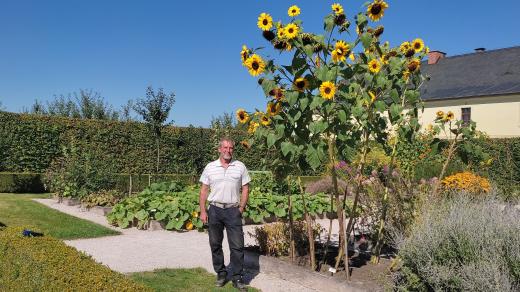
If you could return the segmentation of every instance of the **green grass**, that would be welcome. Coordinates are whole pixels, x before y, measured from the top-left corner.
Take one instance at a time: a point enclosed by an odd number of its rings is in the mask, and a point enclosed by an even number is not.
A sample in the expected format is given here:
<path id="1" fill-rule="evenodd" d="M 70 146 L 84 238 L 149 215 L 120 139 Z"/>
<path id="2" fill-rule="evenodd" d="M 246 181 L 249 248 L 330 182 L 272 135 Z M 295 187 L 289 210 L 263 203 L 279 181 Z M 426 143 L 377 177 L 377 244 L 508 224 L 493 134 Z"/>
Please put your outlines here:
<path id="1" fill-rule="evenodd" d="M 61 239 L 68 239 L 89 238 L 120 234 L 120 233 L 89 221 L 77 218 L 47 207 L 30 199 L 36 198 L 47 198 L 49 195 L 23 194 L 14 194 L 0 193 L 0 225 L 15 226 L 32 226 L 46 234 Z"/>
<path id="2" fill-rule="evenodd" d="M 214 284 L 216 276 L 201 268 L 197 268 L 193 269 L 161 269 L 150 272 L 133 273 L 130 277 L 134 280 L 154 289 L 156 292 L 167 291 L 205 292 L 210 291 L 220 292 L 223 291 L 236 292 L 237 290 L 233 288 L 231 282 L 227 283 L 224 287 L 220 288 L 215 287 Z M 248 291 L 260 291 L 260 290 L 253 288 L 249 288 Z"/>

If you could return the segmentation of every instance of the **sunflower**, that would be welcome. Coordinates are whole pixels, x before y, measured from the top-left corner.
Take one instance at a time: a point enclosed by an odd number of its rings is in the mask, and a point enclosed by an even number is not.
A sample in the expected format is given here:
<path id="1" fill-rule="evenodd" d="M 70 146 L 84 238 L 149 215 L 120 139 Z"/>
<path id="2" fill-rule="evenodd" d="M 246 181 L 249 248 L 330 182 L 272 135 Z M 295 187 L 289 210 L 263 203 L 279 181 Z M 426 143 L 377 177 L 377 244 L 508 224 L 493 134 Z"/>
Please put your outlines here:
<path id="1" fill-rule="evenodd" d="M 268 41 L 272 41 L 276 36 L 274 32 L 270 30 L 267 30 L 262 32 L 263 37 Z"/>
<path id="2" fill-rule="evenodd" d="M 437 111 L 436 115 L 437 119 L 442 119 L 444 116 L 444 112 L 442 111 Z"/>
<path id="3" fill-rule="evenodd" d="M 289 6 L 288 12 L 288 14 L 290 17 L 294 17 L 299 15 L 300 13 L 300 8 L 298 6 L 294 5 L 290 7 Z"/>
<path id="4" fill-rule="evenodd" d="M 384 31 L 384 27 L 382 26 L 378 26 L 373 32 L 374 37 L 378 38 L 378 37 L 382 35 Z"/>
<path id="5" fill-rule="evenodd" d="M 413 40 L 411 45 L 415 52 L 421 52 L 424 48 L 424 43 L 422 39 L 418 38 L 414 40 Z"/>
<path id="6" fill-rule="evenodd" d="M 384 64 L 388 64 L 389 62 L 389 58 L 391 57 L 387 54 L 383 54 L 381 57 L 381 62 Z"/>
<path id="7" fill-rule="evenodd" d="M 259 125 L 259 123 L 253 121 L 251 122 L 250 123 L 248 127 L 248 133 L 250 134 L 254 134 Z"/>
<path id="8" fill-rule="evenodd" d="M 346 60 L 346 56 L 350 53 L 350 45 L 341 40 L 336 42 L 335 47 L 335 48 L 332 52 L 332 58 L 335 63 Z"/>
<path id="9" fill-rule="evenodd" d="M 281 104 L 279 103 L 277 103 L 269 102 L 267 106 L 267 110 L 266 111 L 267 115 L 272 116 L 276 115 L 280 112 L 281 108 Z"/>
<path id="10" fill-rule="evenodd" d="M 369 18 L 373 21 L 377 21 L 381 19 L 383 17 L 385 9 L 387 9 L 389 5 L 385 2 L 381 0 L 374 0 L 374 2 L 369 5 L 367 9 L 367 14 Z"/>
<path id="11" fill-rule="evenodd" d="M 446 121 L 450 121 L 454 119 L 454 113 L 450 111 L 448 111 L 445 118 Z"/>
<path id="12" fill-rule="evenodd" d="M 292 23 L 289 23 L 284 29 L 284 35 L 287 39 L 291 39 L 295 38 L 298 34 L 299 30 L 299 28 L 296 24 Z"/>
<path id="13" fill-rule="evenodd" d="M 266 115 L 262 115 L 260 119 L 261 124 L 264 126 L 268 126 L 271 122 L 270 118 L 268 118 L 270 117 Z"/>
<path id="14" fill-rule="evenodd" d="M 339 15 L 343 14 L 344 10 L 342 6 L 338 3 L 334 3 L 333 5 L 332 3 L 332 7 L 331 5 L 333 12 L 334 10 L 335 15 Z"/>
<path id="15" fill-rule="evenodd" d="M 251 146 L 248 141 L 244 140 L 240 142 L 241 146 L 245 149 L 250 149 L 251 147 Z"/>
<path id="16" fill-rule="evenodd" d="M 285 37 L 285 30 L 283 26 L 279 26 L 281 27 L 278 27 L 277 32 L 277 37 L 280 39 L 284 39 Z"/>
<path id="17" fill-rule="evenodd" d="M 240 53 L 242 61 L 242 64 L 245 65 L 245 61 L 246 61 L 249 55 L 249 51 L 250 52 L 246 45 L 243 45 L 242 50 Z"/>
<path id="18" fill-rule="evenodd" d="M 269 95 L 274 97 L 275 99 L 279 101 L 283 99 L 284 97 L 284 93 L 283 89 L 279 88 L 274 88 L 276 89 L 272 89 L 269 93 Z"/>
<path id="19" fill-rule="evenodd" d="M 258 18 L 257 26 L 264 31 L 270 30 L 273 25 L 273 21 L 271 16 L 269 14 L 265 13 L 261 13 L 259 17 Z"/>
<path id="20" fill-rule="evenodd" d="M 400 48 L 400 50 L 403 54 L 407 52 L 411 47 L 411 46 L 410 42 L 406 41 L 402 43 L 399 48 Z"/>
<path id="21" fill-rule="evenodd" d="M 333 62 L 337 63 L 341 61 L 345 61 L 346 59 L 347 58 L 336 49 L 332 51 L 332 58 Z"/>
<path id="22" fill-rule="evenodd" d="M 308 80 L 302 77 L 295 79 L 293 86 L 294 84 L 294 88 L 299 91 L 302 92 L 307 88 L 308 88 L 309 84 Z"/>
<path id="23" fill-rule="evenodd" d="M 381 66 L 380 62 L 375 59 L 372 59 L 368 64 L 369 70 L 373 73 L 378 73 L 380 71 L 381 67 Z"/>
<path id="24" fill-rule="evenodd" d="M 363 34 L 362 33 L 362 31 L 360 27 L 358 26 L 356 26 L 356 31 L 357 35 Z"/>
<path id="25" fill-rule="evenodd" d="M 321 84 L 319 89 L 320 93 L 321 96 L 325 99 L 329 99 L 329 100 L 333 98 L 335 94 L 336 89 L 335 84 L 329 81 L 326 81 Z"/>
<path id="26" fill-rule="evenodd" d="M 245 66 L 248 68 L 249 72 L 252 76 L 256 76 L 260 74 L 264 71 L 265 67 L 265 63 L 262 58 L 258 55 L 254 54 L 247 58 L 245 62 Z"/>
<path id="27" fill-rule="evenodd" d="M 243 109 L 238 109 L 236 112 L 236 116 L 237 120 L 241 123 L 246 123 L 249 119 L 249 114 Z"/>
<path id="28" fill-rule="evenodd" d="M 421 64 L 419 59 L 415 58 L 416 59 L 412 59 L 407 65 L 407 69 L 411 72 L 415 72 L 415 71 L 420 69 L 420 66 Z"/>
<path id="29" fill-rule="evenodd" d="M 408 81 L 409 79 L 410 74 L 411 74 L 409 70 L 405 70 L 403 73 L 403 77 L 405 81 Z"/>
<path id="30" fill-rule="evenodd" d="M 368 93 L 371 99 L 371 103 L 373 103 L 376 99 L 376 95 L 373 91 L 369 91 Z"/>
<path id="31" fill-rule="evenodd" d="M 404 54 L 405 57 L 410 58 L 414 56 L 415 52 L 415 51 L 411 46 Z"/>
<path id="32" fill-rule="evenodd" d="M 189 220 L 186 224 L 186 229 L 188 230 L 192 230 L 194 226 L 192 222 L 190 221 Z"/>

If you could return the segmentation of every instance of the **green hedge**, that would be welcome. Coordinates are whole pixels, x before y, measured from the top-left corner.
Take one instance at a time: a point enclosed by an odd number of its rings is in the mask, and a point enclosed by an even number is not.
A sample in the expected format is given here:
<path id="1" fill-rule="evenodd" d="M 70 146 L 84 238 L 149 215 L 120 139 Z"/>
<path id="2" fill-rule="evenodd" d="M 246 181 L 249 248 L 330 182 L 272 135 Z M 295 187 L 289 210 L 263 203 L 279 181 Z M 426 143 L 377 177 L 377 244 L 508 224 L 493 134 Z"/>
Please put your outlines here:
<path id="1" fill-rule="evenodd" d="M 59 240 L 47 236 L 39 237 L 22 237 L 23 228 L 17 227 L 8 227 L 0 231 L 0 291 L 153 291 L 119 273 L 112 271 L 107 267 L 97 263 L 91 258 L 81 253 Z"/>
<path id="2" fill-rule="evenodd" d="M 0 171 L 7 172 L 30 172 L 43 173 L 48 167 L 53 159 L 62 155 L 62 148 L 73 145 L 80 151 L 87 152 L 96 159 L 100 159 L 114 166 L 113 171 L 119 173 L 156 173 L 156 147 L 154 138 L 144 123 L 135 122 L 125 122 L 94 120 L 86 120 L 24 114 L 9 113 L 0 111 Z M 205 165 L 218 157 L 216 146 L 217 141 L 213 130 L 209 129 L 190 127 L 185 128 L 168 126 L 164 129 L 160 147 L 160 173 L 200 174 Z M 236 149 L 236 158 L 242 161 L 251 169 L 262 169 L 262 161 L 266 156 L 263 150 L 253 147 L 247 150 L 237 142 Z M 242 131 L 232 131 L 230 136 L 238 142 L 246 138 L 248 134 Z"/>
<path id="3" fill-rule="evenodd" d="M 42 174 L 34 173 L 8 173 L 2 172 L 0 175 L 0 193 L 41 193 L 45 192 L 45 188 L 42 179 Z"/>

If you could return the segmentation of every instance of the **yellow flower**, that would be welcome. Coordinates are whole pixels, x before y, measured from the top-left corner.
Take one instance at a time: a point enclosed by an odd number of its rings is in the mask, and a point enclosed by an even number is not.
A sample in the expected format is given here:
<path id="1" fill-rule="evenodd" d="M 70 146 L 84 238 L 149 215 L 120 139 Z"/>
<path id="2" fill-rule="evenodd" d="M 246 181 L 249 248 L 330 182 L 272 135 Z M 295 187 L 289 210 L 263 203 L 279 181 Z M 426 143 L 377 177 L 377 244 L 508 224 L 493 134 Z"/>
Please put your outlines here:
<path id="1" fill-rule="evenodd" d="M 408 63 L 407 68 L 410 72 L 415 72 L 415 71 L 420 69 L 420 66 L 421 64 L 419 59 L 415 58 L 416 59 L 413 59 Z"/>
<path id="2" fill-rule="evenodd" d="M 290 17 L 294 17 L 299 15 L 300 13 L 300 8 L 298 6 L 294 5 L 290 7 L 289 6 L 288 12 L 288 14 Z"/>
<path id="3" fill-rule="evenodd" d="M 293 85 L 295 89 L 301 92 L 303 92 L 307 87 L 308 89 L 309 83 L 305 78 L 301 77 L 295 80 Z"/>
<path id="4" fill-rule="evenodd" d="M 298 34 L 299 30 L 299 28 L 296 24 L 292 23 L 289 23 L 284 29 L 284 35 L 287 39 L 291 39 L 295 38 Z"/>
<path id="5" fill-rule="evenodd" d="M 407 41 L 403 42 L 400 46 L 400 50 L 403 54 L 407 52 L 411 47 L 411 46 L 410 42 Z"/>
<path id="6" fill-rule="evenodd" d="M 380 62 L 375 59 L 373 59 L 368 63 L 368 67 L 371 72 L 374 73 L 378 73 L 380 71 L 381 67 L 381 66 Z"/>
<path id="7" fill-rule="evenodd" d="M 325 99 L 331 99 L 334 97 L 336 89 L 335 84 L 329 81 L 326 81 L 321 84 L 319 89 L 320 93 L 321 96 Z"/>
<path id="8" fill-rule="evenodd" d="M 344 10 L 342 6 L 340 4 L 336 3 L 335 3 L 333 4 L 332 5 L 332 10 L 334 11 L 335 15 L 339 15 L 343 14 Z"/>
<path id="9" fill-rule="evenodd" d="M 389 62 L 389 56 L 387 54 L 383 54 L 381 57 L 381 62 L 384 64 L 388 64 Z"/>
<path id="10" fill-rule="evenodd" d="M 278 103 L 269 102 L 267 106 L 267 108 L 266 113 L 271 116 L 277 115 L 280 111 L 281 109 L 281 105 L 282 104 Z"/>
<path id="11" fill-rule="evenodd" d="M 373 21 L 377 21 L 383 17 L 385 9 L 387 9 L 389 5 L 385 2 L 381 0 L 374 0 L 374 2 L 369 5 L 367 9 L 367 14 L 369 18 Z"/>
<path id="12" fill-rule="evenodd" d="M 251 146 L 248 141 L 244 140 L 240 142 L 241 146 L 245 149 L 250 149 L 251 147 Z"/>
<path id="13" fill-rule="evenodd" d="M 332 56 L 333 62 L 337 63 L 341 61 L 345 61 L 346 60 L 346 56 L 350 53 L 350 45 L 341 40 L 336 42 L 335 47 L 335 48 L 332 52 Z"/>
<path id="14" fill-rule="evenodd" d="M 355 57 L 353 53 L 352 52 L 349 56 L 349 58 L 351 61 L 355 61 Z"/>
<path id="15" fill-rule="evenodd" d="M 413 40 L 411 45 L 415 52 L 421 52 L 424 48 L 424 43 L 422 39 L 418 38 L 414 40 Z"/>
<path id="16" fill-rule="evenodd" d="M 269 14 L 265 13 L 261 13 L 259 17 L 258 18 L 257 26 L 264 31 L 266 31 L 270 30 L 273 25 L 273 21 L 271 16 Z"/>
<path id="17" fill-rule="evenodd" d="M 188 230 L 192 230 L 193 228 L 193 223 L 190 221 L 189 220 L 186 224 L 186 229 Z"/>
<path id="18" fill-rule="evenodd" d="M 374 92 L 373 91 L 369 91 L 368 93 L 371 98 L 371 103 L 372 103 L 376 100 L 376 96 Z"/>
<path id="19" fill-rule="evenodd" d="M 251 122 L 250 123 L 248 129 L 248 133 L 250 134 L 254 134 L 259 125 L 259 123 L 253 121 Z"/>
<path id="20" fill-rule="evenodd" d="M 345 61 L 346 59 L 345 55 L 341 54 L 341 52 L 339 50 L 335 49 L 332 52 L 332 59 L 334 63 L 337 63 L 341 61 Z"/>
<path id="21" fill-rule="evenodd" d="M 437 111 L 436 115 L 437 117 L 437 119 L 442 119 L 444 116 L 444 112 L 442 111 Z"/>
<path id="22" fill-rule="evenodd" d="M 241 123 L 246 123 L 249 119 L 249 114 L 243 109 L 238 109 L 236 112 L 236 116 L 237 120 Z"/>
<path id="23" fill-rule="evenodd" d="M 254 54 L 248 58 L 245 62 L 245 66 L 248 68 L 249 72 L 252 76 L 256 76 L 260 74 L 264 71 L 265 67 L 265 63 L 262 58 L 258 55 Z"/>
<path id="24" fill-rule="evenodd" d="M 198 212 L 194 211 L 191 213 L 191 214 L 193 218 L 197 218 L 198 216 Z"/>
<path id="25" fill-rule="evenodd" d="M 409 70 L 405 70 L 403 73 L 403 77 L 405 81 L 408 81 L 409 79 L 410 74 L 411 74 Z"/>
<path id="26" fill-rule="evenodd" d="M 446 121 L 450 121 L 454 119 L 454 113 L 450 111 L 448 111 L 448 113 L 446 115 L 445 119 Z"/>
<path id="27" fill-rule="evenodd" d="M 285 31 L 284 27 L 280 26 L 279 28 L 278 26 L 277 35 L 280 40 L 281 39 L 285 38 Z"/>
<path id="28" fill-rule="evenodd" d="M 267 126 L 269 125 L 271 121 L 269 117 L 267 115 L 263 115 L 260 119 L 262 125 Z"/>
<path id="29" fill-rule="evenodd" d="M 242 50 L 240 54 L 241 56 L 242 64 L 245 65 L 245 61 L 246 61 L 249 55 L 249 50 L 246 45 L 243 45 Z"/>
<path id="30" fill-rule="evenodd" d="M 273 96 L 275 99 L 279 101 L 283 99 L 284 97 L 284 93 L 283 89 L 279 88 L 274 88 L 276 89 L 272 89 L 269 93 L 269 95 Z"/>

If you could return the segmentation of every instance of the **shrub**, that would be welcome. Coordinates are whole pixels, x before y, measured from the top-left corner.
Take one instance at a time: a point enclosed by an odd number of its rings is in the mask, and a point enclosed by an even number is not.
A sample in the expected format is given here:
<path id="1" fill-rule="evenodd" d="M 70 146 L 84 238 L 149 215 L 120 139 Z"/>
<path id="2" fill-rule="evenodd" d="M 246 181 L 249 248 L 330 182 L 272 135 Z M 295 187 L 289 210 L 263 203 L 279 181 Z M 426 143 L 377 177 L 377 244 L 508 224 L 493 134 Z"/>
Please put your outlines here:
<path id="1" fill-rule="evenodd" d="M 45 188 L 43 183 L 41 174 L 33 173 L 0 173 L 0 193 L 41 193 L 45 192 Z"/>
<path id="2" fill-rule="evenodd" d="M 152 291 L 117 272 L 115 272 L 103 265 L 97 263 L 91 258 L 58 240 L 47 236 L 39 237 L 22 237 L 23 227 L 8 227 L 0 231 L 0 272 L 0 290 L 5 291 Z"/>
<path id="3" fill-rule="evenodd" d="M 518 291 L 520 287 L 520 222 L 520 213 L 509 205 L 504 207 L 503 203 L 492 199 L 478 200 L 461 195 L 451 200 L 445 200 L 426 210 L 421 219 L 412 230 L 411 236 L 403 240 L 397 241 L 401 269 L 395 274 L 396 288 L 403 290 L 426 291 Z"/>
<path id="4" fill-rule="evenodd" d="M 289 255 L 290 247 L 289 224 L 286 222 L 267 223 L 260 227 L 256 227 L 253 232 L 249 232 L 249 235 L 254 238 L 261 252 L 273 256 L 285 256 Z M 299 255 L 304 255 L 308 253 L 309 239 L 308 239 L 306 223 L 304 222 L 294 222 L 293 237 L 294 237 L 296 250 Z M 313 228 L 315 238 L 319 235 L 323 228 L 317 223 Z"/>
<path id="5" fill-rule="evenodd" d="M 118 203 L 125 195 L 120 192 L 121 191 L 115 190 L 103 190 L 96 192 L 92 193 L 81 199 L 82 205 L 87 208 L 91 208 L 96 206 L 107 207 L 111 207 Z"/>
<path id="6" fill-rule="evenodd" d="M 490 184 L 487 179 L 467 171 L 459 173 L 444 178 L 442 181 L 443 187 L 448 191 L 461 191 L 466 192 L 472 194 L 476 194 L 489 193 L 490 189 Z"/>

